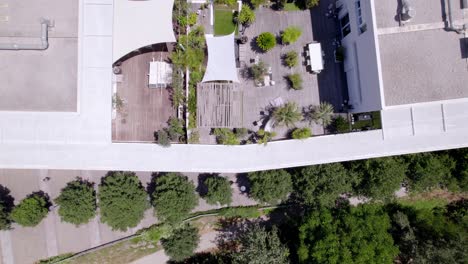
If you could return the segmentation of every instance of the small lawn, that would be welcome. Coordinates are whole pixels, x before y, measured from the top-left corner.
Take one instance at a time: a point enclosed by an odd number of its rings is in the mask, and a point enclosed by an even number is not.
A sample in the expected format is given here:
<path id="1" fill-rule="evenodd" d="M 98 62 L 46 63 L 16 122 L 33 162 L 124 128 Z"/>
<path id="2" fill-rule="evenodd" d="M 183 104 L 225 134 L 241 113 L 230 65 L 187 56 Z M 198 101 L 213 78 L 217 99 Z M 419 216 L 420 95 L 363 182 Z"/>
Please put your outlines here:
<path id="1" fill-rule="evenodd" d="M 381 118 L 380 111 L 370 112 L 372 119 L 370 120 L 365 120 L 359 121 L 355 120 L 355 122 L 352 126 L 353 129 L 362 130 L 364 130 L 369 127 L 371 129 L 381 129 Z"/>
<path id="2" fill-rule="evenodd" d="M 236 26 L 233 22 L 233 13 L 231 9 L 230 9 L 215 7 L 214 14 L 214 34 L 217 35 L 228 35 L 232 33 L 236 30 Z"/>
<path id="3" fill-rule="evenodd" d="M 299 11 L 301 10 L 294 2 L 292 3 L 286 3 L 284 6 L 284 11 Z"/>

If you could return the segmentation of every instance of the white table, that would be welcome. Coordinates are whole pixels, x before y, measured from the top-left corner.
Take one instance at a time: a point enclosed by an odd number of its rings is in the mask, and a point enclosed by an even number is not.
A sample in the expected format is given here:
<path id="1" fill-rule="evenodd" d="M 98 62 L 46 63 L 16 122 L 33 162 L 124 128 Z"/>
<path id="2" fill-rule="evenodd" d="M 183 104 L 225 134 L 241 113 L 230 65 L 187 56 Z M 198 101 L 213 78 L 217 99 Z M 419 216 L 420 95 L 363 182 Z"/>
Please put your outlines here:
<path id="1" fill-rule="evenodd" d="M 310 61 L 310 65 L 312 72 L 316 73 L 320 73 L 323 68 L 324 68 L 323 63 L 322 53 L 321 44 L 316 42 L 308 44 L 309 57 L 308 60 Z"/>

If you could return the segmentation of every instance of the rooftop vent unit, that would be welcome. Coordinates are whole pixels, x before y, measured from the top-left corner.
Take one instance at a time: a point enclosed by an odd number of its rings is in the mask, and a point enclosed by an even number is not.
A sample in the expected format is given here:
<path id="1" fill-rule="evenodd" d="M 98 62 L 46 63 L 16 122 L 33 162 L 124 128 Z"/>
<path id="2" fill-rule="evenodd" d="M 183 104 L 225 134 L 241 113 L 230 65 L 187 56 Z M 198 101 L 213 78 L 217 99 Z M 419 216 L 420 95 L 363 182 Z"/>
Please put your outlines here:
<path id="1" fill-rule="evenodd" d="M 402 0 L 402 5 L 400 15 L 400 20 L 403 22 L 410 22 L 413 17 L 414 19 L 415 14 L 415 10 L 414 9 L 410 4 L 408 0 Z"/>

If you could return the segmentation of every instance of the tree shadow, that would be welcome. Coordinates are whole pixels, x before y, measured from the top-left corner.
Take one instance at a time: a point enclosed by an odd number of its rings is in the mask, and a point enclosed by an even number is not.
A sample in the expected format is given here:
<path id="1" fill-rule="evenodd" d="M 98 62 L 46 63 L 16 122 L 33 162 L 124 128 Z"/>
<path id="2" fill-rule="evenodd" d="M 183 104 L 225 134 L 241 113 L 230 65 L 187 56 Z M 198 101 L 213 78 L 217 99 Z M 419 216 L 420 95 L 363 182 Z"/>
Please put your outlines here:
<path id="1" fill-rule="evenodd" d="M 11 191 L 6 187 L 2 185 L 0 185 L 0 200 L 4 207 L 5 212 L 10 213 L 14 207 L 14 198 L 10 195 Z"/>
<path id="2" fill-rule="evenodd" d="M 153 194 L 156 188 L 156 179 L 164 174 L 160 172 L 154 172 L 151 174 L 151 178 L 149 182 L 147 182 L 147 185 L 146 190 L 150 198 L 151 205 L 153 202 L 154 198 L 152 194 Z"/>
<path id="3" fill-rule="evenodd" d="M 263 54 L 267 52 L 265 51 L 258 46 L 257 41 L 258 36 L 254 36 L 256 37 L 251 38 L 250 45 L 251 50 L 255 53 L 258 54 Z"/>
<path id="4" fill-rule="evenodd" d="M 250 191 L 251 186 L 248 178 L 248 174 L 246 173 L 240 173 L 236 175 L 236 183 L 239 189 L 243 194 L 248 194 Z M 241 190 L 243 189 L 244 186 L 245 190 Z"/>

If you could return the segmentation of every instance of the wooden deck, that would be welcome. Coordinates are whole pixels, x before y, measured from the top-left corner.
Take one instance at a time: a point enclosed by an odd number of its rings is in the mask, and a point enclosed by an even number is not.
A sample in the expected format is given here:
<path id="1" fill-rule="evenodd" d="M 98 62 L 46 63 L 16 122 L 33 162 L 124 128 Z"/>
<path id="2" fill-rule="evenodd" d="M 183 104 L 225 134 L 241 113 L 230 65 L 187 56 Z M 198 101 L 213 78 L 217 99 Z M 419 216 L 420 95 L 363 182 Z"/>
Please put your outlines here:
<path id="1" fill-rule="evenodd" d="M 157 60 L 161 59 L 165 60 L 168 56 L 168 52 L 150 52 L 135 56 L 123 62 L 121 66 L 123 78 L 121 82 L 117 84 L 117 94 L 124 102 L 123 108 L 113 121 L 113 141 L 122 142 L 150 142 L 154 141 L 154 132 L 166 126 L 167 121 L 171 116 L 175 116 L 176 112 L 172 106 L 171 99 L 171 90 L 164 88 L 148 88 L 148 82 L 149 62 L 154 58 Z"/>
<path id="2" fill-rule="evenodd" d="M 234 128 L 243 126 L 243 92 L 239 90 L 238 85 L 233 83 L 199 83 L 197 89 L 197 113 L 198 127 L 223 127 Z"/>

